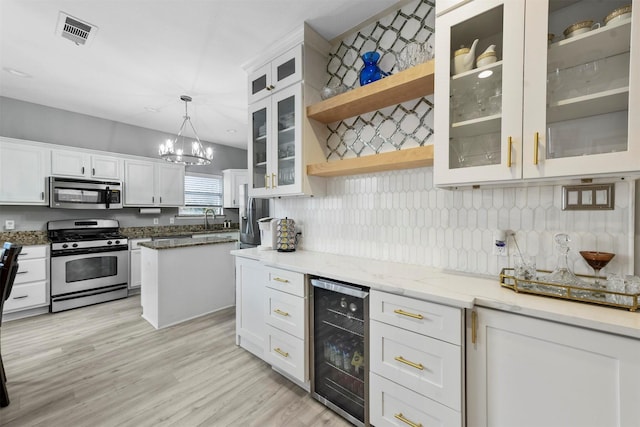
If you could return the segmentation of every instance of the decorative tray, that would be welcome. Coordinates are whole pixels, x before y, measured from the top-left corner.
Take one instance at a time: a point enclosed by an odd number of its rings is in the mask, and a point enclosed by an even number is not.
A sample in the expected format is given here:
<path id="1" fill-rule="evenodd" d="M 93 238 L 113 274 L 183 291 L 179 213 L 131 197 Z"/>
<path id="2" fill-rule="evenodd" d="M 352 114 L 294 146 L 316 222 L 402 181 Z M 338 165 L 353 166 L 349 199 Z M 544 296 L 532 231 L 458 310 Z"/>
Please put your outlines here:
<path id="1" fill-rule="evenodd" d="M 598 289 L 553 283 L 532 279 L 524 279 L 516 278 L 513 274 L 514 268 L 502 268 L 500 275 L 500 285 L 520 293 L 526 293 L 600 305 L 627 309 L 634 313 L 639 307 L 640 293 L 633 294 L 622 292 L 618 292 L 605 289 Z M 576 273 L 576 276 L 589 283 L 593 283 L 595 276 L 580 275 Z M 538 278 L 551 272 L 544 270 L 536 270 Z"/>

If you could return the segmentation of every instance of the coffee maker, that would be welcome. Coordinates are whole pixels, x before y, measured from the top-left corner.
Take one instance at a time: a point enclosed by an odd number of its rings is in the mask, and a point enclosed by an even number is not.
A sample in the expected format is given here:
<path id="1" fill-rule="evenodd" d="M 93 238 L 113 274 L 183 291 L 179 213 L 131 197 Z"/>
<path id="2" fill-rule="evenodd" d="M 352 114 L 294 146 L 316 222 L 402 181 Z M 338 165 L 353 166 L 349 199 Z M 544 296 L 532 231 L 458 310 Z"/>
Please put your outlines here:
<path id="1" fill-rule="evenodd" d="M 264 217 L 266 218 L 261 218 L 257 221 L 260 231 L 260 239 L 261 243 L 258 247 L 259 250 L 271 250 L 276 249 L 277 239 L 277 234 L 276 230 L 277 224 L 280 221 L 271 217 Z"/>

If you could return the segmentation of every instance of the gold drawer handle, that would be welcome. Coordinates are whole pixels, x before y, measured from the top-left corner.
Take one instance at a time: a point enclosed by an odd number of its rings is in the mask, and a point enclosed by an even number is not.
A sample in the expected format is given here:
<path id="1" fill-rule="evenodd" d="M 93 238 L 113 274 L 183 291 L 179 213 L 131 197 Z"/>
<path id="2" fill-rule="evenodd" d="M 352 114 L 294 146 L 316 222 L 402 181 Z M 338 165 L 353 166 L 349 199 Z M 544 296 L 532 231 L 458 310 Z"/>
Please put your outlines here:
<path id="1" fill-rule="evenodd" d="M 419 363 L 415 363 L 405 359 L 401 356 L 398 356 L 394 358 L 397 361 L 403 363 L 420 370 L 424 370 L 424 366 L 423 365 Z"/>
<path id="2" fill-rule="evenodd" d="M 409 317 L 422 320 L 424 317 L 424 316 L 420 314 L 411 313 L 400 309 L 396 309 L 395 311 L 394 309 L 394 313 Z"/>
<path id="3" fill-rule="evenodd" d="M 274 277 L 273 280 L 276 281 L 283 283 L 289 283 L 289 280 L 278 277 Z"/>
<path id="4" fill-rule="evenodd" d="M 285 352 L 279 348 L 274 348 L 274 352 L 275 351 L 284 357 L 287 358 L 289 357 L 289 353 L 287 352 Z"/>
<path id="5" fill-rule="evenodd" d="M 420 423 L 415 423 L 411 421 L 404 417 L 402 413 L 397 413 L 399 414 L 394 414 L 394 417 L 399 420 L 403 422 L 412 427 L 422 427 L 422 424 Z"/>
<path id="6" fill-rule="evenodd" d="M 508 138 L 507 157 L 507 167 L 510 168 L 511 168 L 512 164 L 512 138 L 510 135 Z"/>
<path id="7" fill-rule="evenodd" d="M 287 312 L 282 311 L 279 309 L 275 309 L 274 312 L 278 314 L 287 317 L 285 316 L 289 316 L 289 313 Z"/>
<path id="8" fill-rule="evenodd" d="M 534 165 L 538 165 L 539 150 L 539 132 L 536 132 L 534 136 L 534 156 L 533 163 Z"/>

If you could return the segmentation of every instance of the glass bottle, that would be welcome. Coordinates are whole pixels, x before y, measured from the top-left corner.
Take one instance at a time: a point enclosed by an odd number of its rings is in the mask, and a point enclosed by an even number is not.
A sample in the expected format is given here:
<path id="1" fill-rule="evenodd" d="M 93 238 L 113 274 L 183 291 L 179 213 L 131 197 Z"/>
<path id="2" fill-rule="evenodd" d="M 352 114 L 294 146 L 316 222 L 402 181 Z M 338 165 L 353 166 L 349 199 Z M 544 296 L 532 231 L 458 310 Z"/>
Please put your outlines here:
<path id="1" fill-rule="evenodd" d="M 563 233 L 557 233 L 554 237 L 556 248 L 559 253 L 558 262 L 557 266 L 554 271 L 547 275 L 540 278 L 539 280 L 543 282 L 554 283 L 562 285 L 565 285 L 581 287 L 589 287 L 589 284 L 583 281 L 579 278 L 569 269 L 568 262 L 568 254 L 570 249 L 569 244 L 571 240 L 567 234 Z M 541 286 L 545 287 L 542 290 L 546 292 L 555 293 L 563 296 L 567 296 L 567 292 L 564 288 L 560 289 Z M 576 296 L 574 293 L 572 296 Z"/>

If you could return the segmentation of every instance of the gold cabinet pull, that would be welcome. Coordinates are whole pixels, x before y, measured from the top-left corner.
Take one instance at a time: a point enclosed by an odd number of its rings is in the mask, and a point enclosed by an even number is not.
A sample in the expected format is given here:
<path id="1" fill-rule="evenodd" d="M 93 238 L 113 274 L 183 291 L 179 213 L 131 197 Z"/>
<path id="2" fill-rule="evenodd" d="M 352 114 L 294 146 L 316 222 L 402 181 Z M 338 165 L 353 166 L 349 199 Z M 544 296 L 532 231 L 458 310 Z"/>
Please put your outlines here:
<path id="1" fill-rule="evenodd" d="M 274 312 L 282 316 L 289 316 L 289 313 L 287 312 L 285 312 L 279 309 L 275 309 Z"/>
<path id="2" fill-rule="evenodd" d="M 420 370 L 424 370 L 424 366 L 422 364 L 413 362 L 410 361 L 405 359 L 401 356 L 396 356 L 395 359 L 397 361 L 405 364 Z"/>
<path id="3" fill-rule="evenodd" d="M 274 348 L 274 351 L 278 353 L 284 357 L 287 358 L 289 357 L 289 353 L 284 351 L 279 348 Z"/>
<path id="4" fill-rule="evenodd" d="M 471 315 L 471 341 L 474 345 L 477 341 L 477 312 L 472 310 Z"/>
<path id="5" fill-rule="evenodd" d="M 405 316 L 417 319 L 421 319 L 420 320 L 424 318 L 424 316 L 420 314 L 418 314 L 407 312 L 401 309 L 396 309 L 395 308 L 394 313 Z"/>
<path id="6" fill-rule="evenodd" d="M 271 175 L 271 184 L 272 188 L 276 188 L 277 186 L 275 182 L 276 175 L 277 174 L 273 173 Z"/>
<path id="7" fill-rule="evenodd" d="M 268 174 L 265 174 L 264 178 L 265 182 L 265 188 L 271 188 L 269 187 Z"/>
<path id="8" fill-rule="evenodd" d="M 508 142 L 507 161 L 507 167 L 510 168 L 511 168 L 512 164 L 512 138 L 510 135 L 508 138 Z"/>
<path id="9" fill-rule="evenodd" d="M 394 417 L 399 420 L 412 427 L 422 427 L 422 424 L 420 423 L 415 423 L 411 421 L 404 417 L 402 413 L 396 413 L 398 414 L 394 414 Z"/>
<path id="10" fill-rule="evenodd" d="M 538 164 L 539 144 L 539 132 L 536 132 L 534 136 L 534 155 L 533 164 L 536 165 Z"/>
<path id="11" fill-rule="evenodd" d="M 276 281 L 283 283 L 289 283 L 289 280 L 278 277 L 274 277 L 273 280 Z"/>

